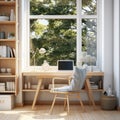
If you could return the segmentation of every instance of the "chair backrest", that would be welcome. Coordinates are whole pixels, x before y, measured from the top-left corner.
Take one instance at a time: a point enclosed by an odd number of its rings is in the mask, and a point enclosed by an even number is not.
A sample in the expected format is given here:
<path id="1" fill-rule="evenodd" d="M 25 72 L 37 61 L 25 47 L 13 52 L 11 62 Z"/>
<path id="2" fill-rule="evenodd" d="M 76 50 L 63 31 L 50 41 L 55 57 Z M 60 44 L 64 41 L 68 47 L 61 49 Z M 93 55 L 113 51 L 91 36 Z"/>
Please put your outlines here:
<path id="1" fill-rule="evenodd" d="M 75 69 L 71 83 L 70 82 L 71 91 L 78 91 L 82 89 L 85 83 L 86 73 L 86 69 L 75 67 Z"/>
<path id="2" fill-rule="evenodd" d="M 62 87 L 56 88 L 54 88 L 54 91 L 59 91 L 63 92 L 72 91 L 80 91 L 83 87 L 85 82 L 86 74 L 86 69 L 75 67 L 74 73 L 72 77 L 72 79 L 70 83 L 70 85 Z"/>

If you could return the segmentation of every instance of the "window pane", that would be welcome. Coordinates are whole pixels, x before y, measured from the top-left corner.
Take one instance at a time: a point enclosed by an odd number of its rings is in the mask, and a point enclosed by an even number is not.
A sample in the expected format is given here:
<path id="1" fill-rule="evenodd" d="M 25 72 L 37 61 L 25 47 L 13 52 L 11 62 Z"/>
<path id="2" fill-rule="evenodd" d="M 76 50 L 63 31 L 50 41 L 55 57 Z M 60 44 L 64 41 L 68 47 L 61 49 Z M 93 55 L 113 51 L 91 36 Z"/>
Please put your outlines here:
<path id="1" fill-rule="evenodd" d="M 30 0 L 30 14 L 33 15 L 75 15 L 76 13 L 76 0 Z"/>
<path id="2" fill-rule="evenodd" d="M 95 19 L 82 19 L 82 51 L 87 51 L 87 54 L 93 56 L 95 56 L 96 58 L 97 52 L 97 45 L 96 47 L 97 43 L 97 27 L 96 23 L 97 25 L 97 20 Z"/>
<path id="3" fill-rule="evenodd" d="M 82 15 L 96 15 L 97 11 L 97 0 L 82 0 Z"/>
<path id="4" fill-rule="evenodd" d="M 48 61 L 50 65 L 57 65 L 57 60 L 63 59 L 61 60 L 69 59 L 74 60 L 76 64 L 76 20 L 72 19 L 31 19 L 30 22 L 30 59 L 30 65 L 38 65 L 36 66 L 42 65 L 43 61 L 46 60 Z M 45 48 L 46 52 L 47 53 L 41 54 L 39 53 L 39 49 L 41 48 Z"/>

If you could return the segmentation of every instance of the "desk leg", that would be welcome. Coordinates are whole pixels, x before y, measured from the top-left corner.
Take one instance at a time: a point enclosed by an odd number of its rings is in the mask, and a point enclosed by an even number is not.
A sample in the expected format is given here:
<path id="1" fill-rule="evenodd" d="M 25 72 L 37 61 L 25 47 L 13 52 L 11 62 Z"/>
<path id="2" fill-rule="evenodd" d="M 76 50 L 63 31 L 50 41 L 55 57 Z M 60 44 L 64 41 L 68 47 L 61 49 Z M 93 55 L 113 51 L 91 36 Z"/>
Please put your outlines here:
<path id="1" fill-rule="evenodd" d="M 42 81 L 42 79 L 39 79 L 38 82 L 38 84 L 35 94 L 32 106 L 32 109 L 34 109 L 38 95 L 41 87 Z"/>
<path id="2" fill-rule="evenodd" d="M 91 87 L 89 79 L 86 80 L 87 87 L 87 91 L 89 95 L 89 97 L 93 105 L 94 109 L 96 109 L 95 100 L 94 102 L 93 94 L 91 90 Z"/>

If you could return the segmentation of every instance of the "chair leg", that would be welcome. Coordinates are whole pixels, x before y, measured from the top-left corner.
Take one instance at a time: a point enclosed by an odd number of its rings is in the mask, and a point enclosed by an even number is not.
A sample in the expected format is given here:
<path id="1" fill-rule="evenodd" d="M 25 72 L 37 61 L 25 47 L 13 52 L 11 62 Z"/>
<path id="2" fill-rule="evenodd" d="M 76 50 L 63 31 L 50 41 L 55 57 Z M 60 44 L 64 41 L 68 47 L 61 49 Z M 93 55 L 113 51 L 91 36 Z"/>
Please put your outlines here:
<path id="1" fill-rule="evenodd" d="M 57 94 L 55 94 L 52 104 L 52 105 L 49 112 L 51 114 L 53 110 L 53 109 L 56 99 Z"/>
<path id="2" fill-rule="evenodd" d="M 92 103 L 91 102 L 91 98 L 89 93 L 88 92 L 87 90 L 88 101 L 90 106 Z"/>
<path id="3" fill-rule="evenodd" d="M 69 113 L 69 95 L 66 95 L 67 101 L 67 109 L 68 111 L 67 112 Z"/>
<path id="4" fill-rule="evenodd" d="M 87 79 L 86 82 L 86 90 L 87 90 L 90 101 L 91 101 L 95 111 L 96 108 L 95 101 L 94 102 L 93 94 L 91 90 L 91 87 L 89 79 Z"/>
<path id="5" fill-rule="evenodd" d="M 64 103 L 64 111 L 66 108 L 66 104 L 67 102 L 65 98 Z"/>
<path id="6" fill-rule="evenodd" d="M 35 94 L 32 106 L 32 109 L 34 109 L 36 103 L 40 90 L 40 88 L 42 83 L 42 79 L 39 79 L 37 88 Z"/>
<path id="7" fill-rule="evenodd" d="M 78 99 L 79 97 L 81 108 L 82 106 L 83 111 L 85 111 L 85 110 L 81 97 L 79 92 L 77 95 Z"/>

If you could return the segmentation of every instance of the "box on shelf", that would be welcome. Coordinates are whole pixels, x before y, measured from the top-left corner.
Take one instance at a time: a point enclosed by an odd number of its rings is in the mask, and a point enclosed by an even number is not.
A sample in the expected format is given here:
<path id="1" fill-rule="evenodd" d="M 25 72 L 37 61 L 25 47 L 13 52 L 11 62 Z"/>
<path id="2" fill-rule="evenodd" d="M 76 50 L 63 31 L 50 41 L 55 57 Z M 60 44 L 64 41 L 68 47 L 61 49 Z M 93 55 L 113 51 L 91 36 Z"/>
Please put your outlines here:
<path id="1" fill-rule="evenodd" d="M 5 83 L 1 82 L 3 83 L 0 83 L 0 91 L 5 91 Z"/>
<path id="2" fill-rule="evenodd" d="M 13 94 L 1 94 L 0 97 L 0 110 L 10 110 L 14 108 L 15 99 Z"/>

